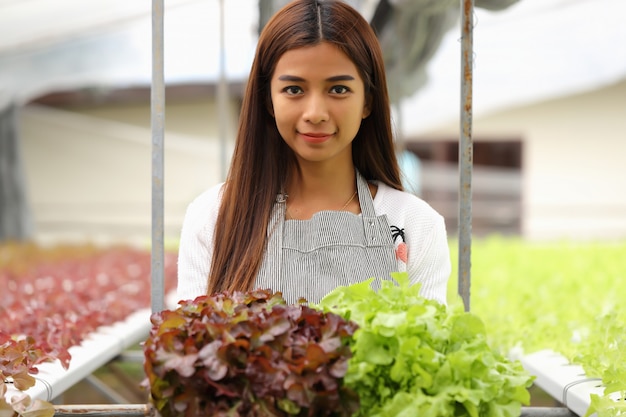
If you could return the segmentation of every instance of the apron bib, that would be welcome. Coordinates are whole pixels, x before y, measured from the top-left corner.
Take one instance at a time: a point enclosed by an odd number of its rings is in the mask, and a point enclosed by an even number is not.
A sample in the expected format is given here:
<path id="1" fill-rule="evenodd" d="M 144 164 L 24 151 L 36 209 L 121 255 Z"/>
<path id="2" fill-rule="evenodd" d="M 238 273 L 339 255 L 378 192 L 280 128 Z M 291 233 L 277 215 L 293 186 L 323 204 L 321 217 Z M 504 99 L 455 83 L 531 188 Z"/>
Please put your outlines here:
<path id="1" fill-rule="evenodd" d="M 282 193 L 278 195 L 268 227 L 268 242 L 265 257 L 256 280 L 255 287 L 281 291 L 287 303 L 296 303 L 299 298 L 304 298 L 311 303 L 317 303 L 328 293 L 338 286 L 345 286 L 375 277 L 374 288 L 379 288 L 378 279 L 390 279 L 389 274 L 398 270 L 393 240 L 386 216 L 376 216 L 370 191 L 366 181 L 357 170 L 357 187 L 361 213 L 357 215 L 346 211 L 321 211 L 308 220 L 285 220 L 286 199 Z"/>

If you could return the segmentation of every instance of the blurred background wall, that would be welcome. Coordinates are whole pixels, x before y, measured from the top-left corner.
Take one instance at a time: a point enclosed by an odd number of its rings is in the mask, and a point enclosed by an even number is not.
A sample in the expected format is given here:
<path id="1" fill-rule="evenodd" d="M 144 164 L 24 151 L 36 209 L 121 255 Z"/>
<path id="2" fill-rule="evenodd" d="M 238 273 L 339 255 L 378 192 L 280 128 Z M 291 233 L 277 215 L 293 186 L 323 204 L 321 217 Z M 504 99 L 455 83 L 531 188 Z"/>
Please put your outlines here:
<path id="1" fill-rule="evenodd" d="M 105 242 L 130 240 L 139 244 L 148 243 L 151 231 L 151 132 L 145 124 L 149 109 L 144 105 L 138 107 L 119 105 L 112 107 L 98 107 L 106 116 L 92 116 L 88 114 L 95 108 L 75 109 L 71 111 L 33 105 L 25 107 L 20 117 L 21 137 L 30 203 L 33 210 L 37 241 L 74 241 L 89 240 Z M 177 115 L 177 106 L 173 105 L 167 110 L 172 120 L 186 121 L 183 131 L 206 130 L 204 136 L 187 134 L 169 130 L 164 146 L 165 233 L 168 239 L 175 239 L 179 232 L 186 205 L 209 184 L 219 181 L 219 143 L 211 129 L 202 128 L 210 119 L 210 105 L 194 104 L 182 106 L 182 114 Z M 192 114 L 187 113 L 189 107 Z"/>

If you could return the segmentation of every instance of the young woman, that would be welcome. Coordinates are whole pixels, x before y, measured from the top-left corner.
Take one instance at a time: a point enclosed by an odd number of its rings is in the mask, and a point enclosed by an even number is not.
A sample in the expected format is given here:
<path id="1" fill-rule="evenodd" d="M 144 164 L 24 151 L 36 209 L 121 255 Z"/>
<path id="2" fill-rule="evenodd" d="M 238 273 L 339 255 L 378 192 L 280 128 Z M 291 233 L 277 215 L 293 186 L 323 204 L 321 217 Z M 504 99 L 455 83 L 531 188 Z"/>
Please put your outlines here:
<path id="1" fill-rule="evenodd" d="M 390 109 L 382 55 L 376 36 L 365 19 L 353 8 L 338 0 L 295 0 L 286 5 L 267 23 L 260 36 L 244 98 L 234 153 L 226 181 L 206 191 L 190 204 L 183 224 L 179 250 L 178 298 L 188 299 L 225 290 L 244 290 L 266 288 L 281 292 L 288 302 L 296 302 L 301 298 L 315 303 L 335 287 L 363 281 L 369 278 L 390 279 L 390 272 L 407 271 L 413 283 L 421 283 L 421 295 L 446 303 L 446 284 L 450 273 L 450 258 L 443 218 L 421 199 L 403 191 L 391 132 Z"/>

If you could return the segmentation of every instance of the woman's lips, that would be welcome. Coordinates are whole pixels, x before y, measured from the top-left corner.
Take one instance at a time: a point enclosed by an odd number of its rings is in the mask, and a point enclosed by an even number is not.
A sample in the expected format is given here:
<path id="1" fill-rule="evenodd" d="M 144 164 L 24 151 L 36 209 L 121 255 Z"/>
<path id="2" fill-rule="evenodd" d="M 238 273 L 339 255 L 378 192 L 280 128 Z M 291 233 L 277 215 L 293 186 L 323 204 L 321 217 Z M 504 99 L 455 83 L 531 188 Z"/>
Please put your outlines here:
<path id="1" fill-rule="evenodd" d="M 299 133 L 299 134 L 303 139 L 305 141 L 309 143 L 321 143 L 326 141 L 331 137 L 332 137 L 334 133 L 321 133 L 311 132 L 307 132 L 305 133 Z"/>

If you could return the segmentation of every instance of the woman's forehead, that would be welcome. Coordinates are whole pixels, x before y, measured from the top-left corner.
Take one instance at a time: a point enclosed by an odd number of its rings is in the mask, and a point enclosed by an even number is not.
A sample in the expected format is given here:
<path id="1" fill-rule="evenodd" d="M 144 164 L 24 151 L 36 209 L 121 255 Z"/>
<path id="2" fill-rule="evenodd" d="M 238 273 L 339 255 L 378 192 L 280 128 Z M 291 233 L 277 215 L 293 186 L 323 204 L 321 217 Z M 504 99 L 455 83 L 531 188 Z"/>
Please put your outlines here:
<path id="1" fill-rule="evenodd" d="M 312 46 L 308 46 L 289 50 L 282 55 L 278 60 L 275 69 L 273 78 L 277 78 L 283 76 L 301 76 L 305 74 L 322 78 L 327 77 L 335 77 L 350 76 L 360 80 L 359 72 L 356 66 L 349 56 L 339 48 L 333 44 L 327 42 L 323 42 Z"/>

